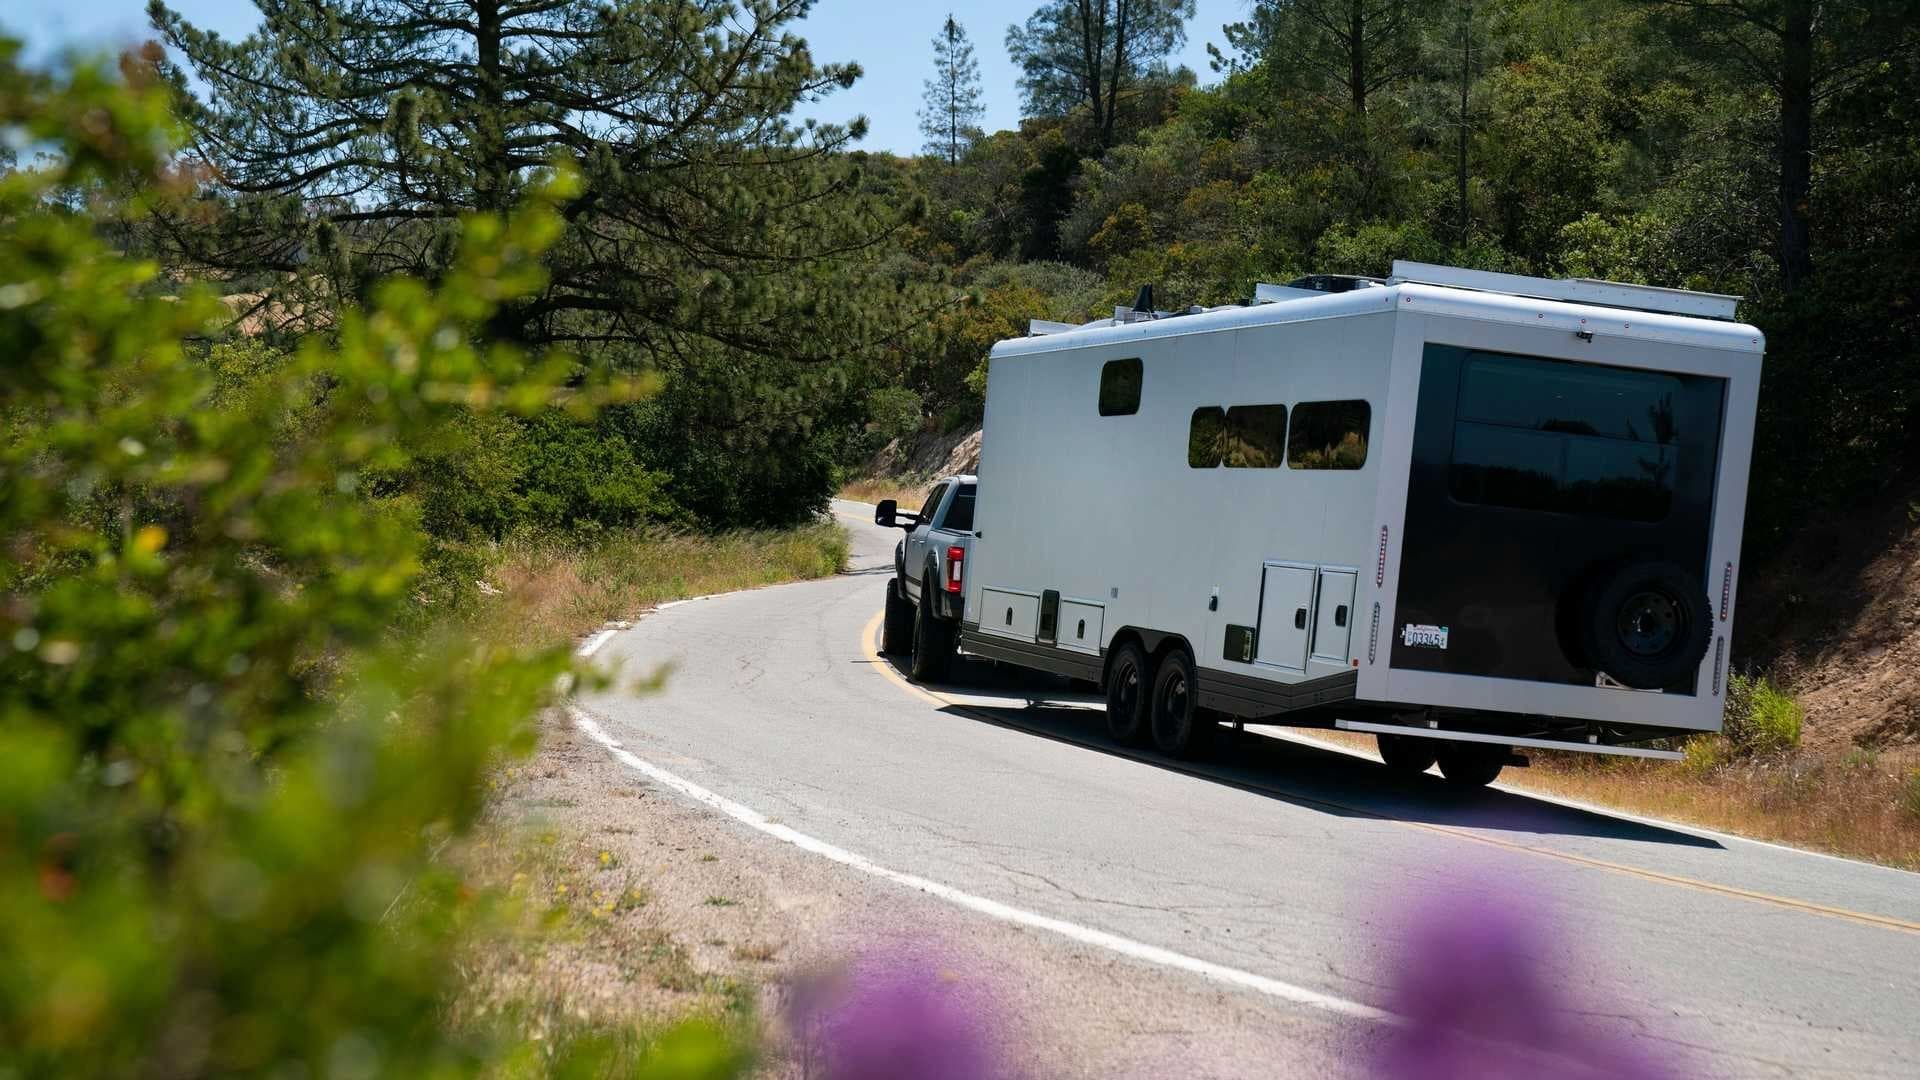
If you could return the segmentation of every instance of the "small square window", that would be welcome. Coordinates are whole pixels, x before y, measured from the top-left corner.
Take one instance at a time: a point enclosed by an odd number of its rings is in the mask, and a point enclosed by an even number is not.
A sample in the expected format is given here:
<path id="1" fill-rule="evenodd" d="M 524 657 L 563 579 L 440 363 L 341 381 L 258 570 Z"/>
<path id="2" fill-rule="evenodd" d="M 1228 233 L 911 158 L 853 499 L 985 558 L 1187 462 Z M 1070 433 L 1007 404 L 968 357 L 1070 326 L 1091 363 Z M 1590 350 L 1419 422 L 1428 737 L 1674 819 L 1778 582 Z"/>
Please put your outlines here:
<path id="1" fill-rule="evenodd" d="M 1137 357 L 1106 362 L 1102 368 L 1098 402 L 1100 416 L 1134 415 L 1139 409 L 1143 376 L 1142 361 Z"/>

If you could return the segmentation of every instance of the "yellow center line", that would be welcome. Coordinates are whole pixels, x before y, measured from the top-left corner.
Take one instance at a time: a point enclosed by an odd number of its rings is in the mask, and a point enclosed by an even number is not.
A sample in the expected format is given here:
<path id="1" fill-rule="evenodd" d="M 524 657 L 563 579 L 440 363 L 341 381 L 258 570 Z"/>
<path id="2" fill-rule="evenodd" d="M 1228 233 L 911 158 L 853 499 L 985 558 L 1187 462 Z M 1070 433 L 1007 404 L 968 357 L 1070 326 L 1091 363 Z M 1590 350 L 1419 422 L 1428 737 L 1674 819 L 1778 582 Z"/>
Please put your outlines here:
<path id="1" fill-rule="evenodd" d="M 1920 935 L 1920 923 L 1764 893 L 1481 835 L 1463 828 L 1402 819 L 1349 804 L 1298 796 L 1280 790 L 1253 787 L 1248 789 L 1324 805 L 1393 824 L 1520 853 L 1528 854 L 1648 881 L 1911 934 Z M 876 614 L 861 632 L 861 646 L 872 665 L 897 686 L 941 708 L 960 710 L 968 715 L 1003 726 L 1009 726 L 963 702 L 915 684 L 903 677 L 879 652 L 877 633 L 884 614 Z M 1205 779 L 1219 780 L 1223 778 L 1173 765 L 1176 770 Z M 1135 760 L 1164 765 L 1159 759 L 1122 754 Z"/>

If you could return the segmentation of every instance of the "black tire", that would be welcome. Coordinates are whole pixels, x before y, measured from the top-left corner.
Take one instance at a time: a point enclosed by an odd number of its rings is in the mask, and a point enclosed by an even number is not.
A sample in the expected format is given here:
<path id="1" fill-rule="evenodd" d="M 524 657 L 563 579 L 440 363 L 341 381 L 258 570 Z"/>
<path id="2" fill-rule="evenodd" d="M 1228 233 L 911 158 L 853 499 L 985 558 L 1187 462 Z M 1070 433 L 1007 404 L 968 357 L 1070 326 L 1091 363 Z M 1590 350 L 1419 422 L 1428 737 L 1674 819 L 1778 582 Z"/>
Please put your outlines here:
<path id="1" fill-rule="evenodd" d="M 1176 758 L 1193 757 L 1204 751 L 1213 724 L 1210 715 L 1198 707 L 1198 690 L 1194 665 L 1184 652 L 1177 649 L 1166 654 L 1159 662 L 1153 682 L 1150 717 L 1150 729 L 1154 746 L 1163 753 Z"/>
<path id="2" fill-rule="evenodd" d="M 1443 777 L 1451 784 L 1462 787 L 1483 787 L 1491 783 L 1499 776 L 1511 751 L 1508 747 L 1481 743 L 1442 742 L 1437 751 L 1437 761 Z"/>
<path id="3" fill-rule="evenodd" d="M 1417 775 L 1423 773 L 1437 762 L 1440 741 L 1428 738 L 1381 733 L 1376 736 L 1379 753 L 1385 765 L 1394 772 L 1406 775 Z"/>
<path id="4" fill-rule="evenodd" d="M 932 609 L 933 595 L 931 581 L 924 581 L 914 625 L 909 675 L 916 681 L 939 682 L 947 679 L 956 649 L 953 627 L 936 616 Z"/>
<path id="5" fill-rule="evenodd" d="M 1152 671 L 1147 657 L 1137 644 L 1128 641 L 1117 650 L 1108 669 L 1106 723 L 1109 736 L 1123 745 L 1136 746 L 1144 744 L 1150 738 L 1150 721 Z"/>
<path id="6" fill-rule="evenodd" d="M 880 650 L 884 654 L 900 654 L 911 651 L 916 612 L 913 604 L 901 594 L 898 578 L 888 580 Z"/>
<path id="7" fill-rule="evenodd" d="M 1643 562 L 1626 566 L 1599 581 L 1579 622 L 1581 648 L 1588 665 L 1627 686 L 1642 689 L 1659 689 L 1687 682 L 1707 653 L 1713 629 L 1711 606 L 1697 577 L 1672 562 Z"/>

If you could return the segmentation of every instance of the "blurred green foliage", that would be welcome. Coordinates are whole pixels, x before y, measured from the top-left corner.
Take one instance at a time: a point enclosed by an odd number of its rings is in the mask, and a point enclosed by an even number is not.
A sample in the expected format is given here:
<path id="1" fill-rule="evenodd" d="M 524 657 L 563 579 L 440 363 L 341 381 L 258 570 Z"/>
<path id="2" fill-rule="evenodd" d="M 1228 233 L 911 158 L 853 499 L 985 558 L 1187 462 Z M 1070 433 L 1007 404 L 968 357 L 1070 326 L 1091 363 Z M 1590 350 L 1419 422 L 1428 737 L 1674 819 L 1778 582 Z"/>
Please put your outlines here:
<path id="1" fill-rule="evenodd" d="M 549 169 L 511 219 L 472 215 L 440 281 L 390 280 L 291 351 L 200 343 L 221 310 L 202 289 L 157 295 L 155 264 L 118 253 L 83 206 L 111 202 L 114 220 L 132 220 L 177 182 L 168 156 L 177 138 L 163 94 L 95 65 L 43 72 L 23 67 L 18 43 L 0 39 L 0 135 L 45 152 L 37 166 L 0 174 L 0 1072 L 44 1076 L 445 1076 L 483 1071 L 592 1075 L 733 1076 L 741 1054 L 713 1029 L 685 1029 L 637 1055 L 585 1037 L 564 1049 L 525 1046 L 511 1030 L 449 1032 L 441 1022 L 457 943 L 486 924 L 493 905 L 432 858 L 474 820 L 489 764 L 531 745 L 530 717 L 570 666 L 565 650 L 508 647 L 429 629 L 401 636 L 433 550 L 424 527 L 441 509 L 395 476 L 485 445 L 504 420 L 548 448 L 546 464 L 470 463 L 471 475 L 522 470 L 517 496 L 560 518 L 580 499 L 613 516 L 650 513 L 658 485 L 643 472 L 585 487 L 552 475 L 620 470 L 571 427 L 646 387 L 580 377 L 576 362 L 487 341 L 479 332 L 501 303 L 536 291 L 573 174 Z"/>

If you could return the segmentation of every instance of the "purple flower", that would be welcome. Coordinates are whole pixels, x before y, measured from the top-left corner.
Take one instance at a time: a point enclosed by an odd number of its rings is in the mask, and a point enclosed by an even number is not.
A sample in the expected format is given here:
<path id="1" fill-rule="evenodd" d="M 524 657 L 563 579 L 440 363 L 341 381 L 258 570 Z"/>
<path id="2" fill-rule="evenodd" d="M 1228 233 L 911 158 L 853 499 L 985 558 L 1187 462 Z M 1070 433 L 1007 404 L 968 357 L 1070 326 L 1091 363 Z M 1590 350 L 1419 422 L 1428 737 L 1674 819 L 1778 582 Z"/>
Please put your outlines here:
<path id="1" fill-rule="evenodd" d="M 788 1015 L 802 1043 L 801 1050 L 811 1075 L 830 1080 L 976 1080 L 1003 1075 L 991 1034 L 994 1025 L 978 981 L 959 977 L 950 966 L 929 953 L 877 952 L 859 957 L 839 973 L 802 980 L 793 987 Z"/>
<path id="2" fill-rule="evenodd" d="M 1508 1077 L 1607 1077 L 1628 1080 L 1665 1080 L 1678 1074 L 1660 1066 L 1623 1037 L 1598 1028 L 1590 1018 L 1605 1011 L 1592 1002 L 1576 1002 L 1542 977 L 1539 957 L 1564 949 L 1524 914 L 1530 900 L 1493 889 L 1469 889 L 1454 899 L 1426 902 L 1415 911 L 1405 941 L 1404 962 L 1395 975 L 1389 1009 L 1405 1022 L 1391 1028 L 1380 1045 L 1377 1075 L 1403 1080 L 1497 1080 Z"/>

